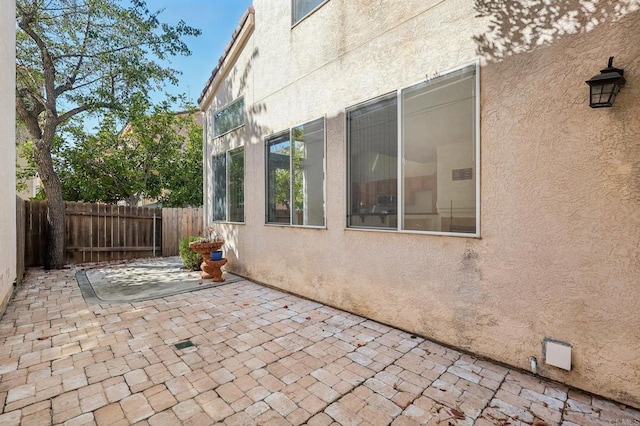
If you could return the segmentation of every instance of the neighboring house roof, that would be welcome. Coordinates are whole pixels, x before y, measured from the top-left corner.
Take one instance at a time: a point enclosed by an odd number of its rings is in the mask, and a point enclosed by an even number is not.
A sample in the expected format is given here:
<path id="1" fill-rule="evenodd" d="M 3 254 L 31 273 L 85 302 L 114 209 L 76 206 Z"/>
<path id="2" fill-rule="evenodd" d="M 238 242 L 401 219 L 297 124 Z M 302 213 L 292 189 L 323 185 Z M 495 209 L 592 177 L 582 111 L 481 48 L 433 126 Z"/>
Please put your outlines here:
<path id="1" fill-rule="evenodd" d="M 203 110 L 211 95 L 215 90 L 219 81 L 224 77 L 235 61 L 252 32 L 255 24 L 254 18 L 255 12 L 254 7 L 250 6 L 245 12 L 241 18 L 238 25 L 231 38 L 231 40 L 227 45 L 223 54 L 220 58 L 217 65 L 212 72 L 211 76 L 207 81 L 204 89 L 199 97 L 198 102 Z"/>
<path id="2" fill-rule="evenodd" d="M 202 126 L 203 122 L 203 112 L 199 109 L 192 110 L 188 110 L 178 111 L 174 113 L 176 117 L 183 117 L 188 115 L 193 114 L 193 120 L 196 125 Z M 126 135 L 131 132 L 131 125 L 128 121 L 118 135 L 123 138 Z M 183 136 L 186 136 L 182 130 L 177 133 Z"/>

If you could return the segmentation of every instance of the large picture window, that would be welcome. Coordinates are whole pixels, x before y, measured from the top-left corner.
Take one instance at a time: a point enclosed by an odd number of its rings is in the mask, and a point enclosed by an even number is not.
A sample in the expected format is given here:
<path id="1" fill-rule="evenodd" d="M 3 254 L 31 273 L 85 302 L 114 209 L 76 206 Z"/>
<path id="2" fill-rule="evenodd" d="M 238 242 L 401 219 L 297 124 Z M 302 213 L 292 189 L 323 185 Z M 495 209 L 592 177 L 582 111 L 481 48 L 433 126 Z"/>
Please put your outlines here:
<path id="1" fill-rule="evenodd" d="M 329 0 L 292 0 L 292 25 L 295 24 L 313 11 L 326 1 Z"/>
<path id="2" fill-rule="evenodd" d="M 266 177 L 267 207 L 266 222 L 271 223 L 307 226 L 324 226 L 325 222 L 324 211 L 324 166 L 325 142 L 324 119 L 318 119 L 272 136 L 266 140 L 267 179 Z"/>
<path id="3" fill-rule="evenodd" d="M 222 135 L 243 125 L 244 123 L 244 98 L 239 98 L 223 108 L 213 113 L 213 137 L 217 137 Z"/>
<path id="4" fill-rule="evenodd" d="M 376 228 L 443 233 L 478 234 L 478 154 L 477 131 L 478 125 L 477 96 L 478 90 L 477 65 L 471 65 L 409 87 L 387 96 L 347 110 L 349 165 L 349 200 L 348 227 Z"/>
<path id="5" fill-rule="evenodd" d="M 244 147 L 241 147 L 213 157 L 213 219 L 217 221 L 244 222 Z"/>

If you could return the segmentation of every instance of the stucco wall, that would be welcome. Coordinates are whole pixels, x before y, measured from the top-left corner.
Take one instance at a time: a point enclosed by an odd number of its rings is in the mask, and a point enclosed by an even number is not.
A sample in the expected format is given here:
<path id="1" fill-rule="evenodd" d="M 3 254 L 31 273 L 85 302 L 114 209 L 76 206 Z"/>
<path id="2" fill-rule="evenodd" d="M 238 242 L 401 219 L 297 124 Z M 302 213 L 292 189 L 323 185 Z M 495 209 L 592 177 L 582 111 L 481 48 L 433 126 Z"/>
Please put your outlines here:
<path id="1" fill-rule="evenodd" d="M 640 78 L 640 14 L 635 0 L 624 1 L 625 6 L 592 12 L 582 8 L 574 21 L 560 17 L 530 30 L 532 36 L 510 41 L 508 27 L 500 34 L 486 32 L 490 22 L 500 22 L 500 10 L 480 19 L 469 0 L 377 2 L 333 0 L 291 29 L 289 3 L 255 0 L 255 30 L 215 97 L 203 101 L 213 109 L 243 94 L 249 115 L 246 126 L 214 141 L 208 135 L 208 155 L 245 144 L 245 225 L 226 224 L 228 268 L 251 278 L 520 368 L 528 368 L 530 355 L 539 359 L 539 374 L 640 407 L 640 142 L 639 82 Z M 347 184 L 344 108 L 416 82 L 421 78 L 480 59 L 481 63 L 481 197 L 481 238 L 469 238 L 346 229 Z M 264 136 L 326 115 L 326 230 L 265 225 Z M 627 84 L 612 109 L 589 109 L 585 81 L 605 66 L 609 55 L 615 55 L 615 64 L 625 69 Z M 567 372 L 543 364 L 542 341 L 547 336 L 573 345 L 573 371 Z M 516 10 L 521 2 L 511 2 L 512 12 L 522 21 L 539 11 Z M 559 11 L 569 16 L 574 3 L 567 2 Z"/>
<path id="2" fill-rule="evenodd" d="M 16 214 L 15 171 L 15 28 L 15 6 L 13 2 L 4 2 L 0 12 L 0 93 L 2 97 L 0 104 L 0 183 L 0 234 L 0 296 L 0 314 L 3 312 L 12 293 L 13 283 L 16 278 Z"/>

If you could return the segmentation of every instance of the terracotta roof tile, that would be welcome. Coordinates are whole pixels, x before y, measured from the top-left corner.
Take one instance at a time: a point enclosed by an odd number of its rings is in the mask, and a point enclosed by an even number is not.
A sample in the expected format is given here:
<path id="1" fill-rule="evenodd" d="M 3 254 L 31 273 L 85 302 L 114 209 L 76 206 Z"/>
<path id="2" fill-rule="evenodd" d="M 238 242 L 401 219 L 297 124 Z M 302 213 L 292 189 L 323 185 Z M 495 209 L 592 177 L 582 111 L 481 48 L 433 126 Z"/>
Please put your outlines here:
<path id="1" fill-rule="evenodd" d="M 217 65 L 212 72 L 211 76 L 207 81 L 204 89 L 198 99 L 198 105 L 205 96 L 207 91 L 211 85 L 215 77 L 220 70 L 222 65 L 231 51 L 241 31 L 247 20 L 250 16 L 255 14 L 255 10 L 253 6 L 250 6 L 243 15 L 240 19 L 239 23 L 232 36 L 230 41 L 225 48 L 223 55 L 220 58 Z"/>

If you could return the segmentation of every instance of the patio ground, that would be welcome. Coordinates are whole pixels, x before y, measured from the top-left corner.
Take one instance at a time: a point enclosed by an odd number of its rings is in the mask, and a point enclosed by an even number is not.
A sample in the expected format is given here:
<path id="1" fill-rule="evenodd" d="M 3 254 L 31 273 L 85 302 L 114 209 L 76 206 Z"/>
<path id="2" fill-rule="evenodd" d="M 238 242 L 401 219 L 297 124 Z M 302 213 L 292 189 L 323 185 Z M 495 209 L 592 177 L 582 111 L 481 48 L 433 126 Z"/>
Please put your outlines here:
<path id="1" fill-rule="evenodd" d="M 92 424 L 107 425 L 235 424 L 302 424 L 319 425 L 340 424 L 439 424 L 516 425 L 521 424 L 640 425 L 640 411 L 447 348 L 388 326 L 243 280 L 226 285 L 141 302 L 102 304 L 88 304 L 83 298 L 72 270 L 54 271 L 30 270 L 0 322 L 0 425 Z M 188 340 L 194 345 L 180 350 L 173 345 Z"/>

